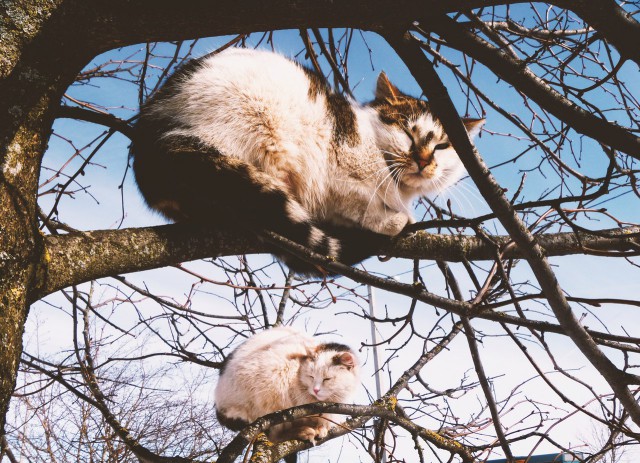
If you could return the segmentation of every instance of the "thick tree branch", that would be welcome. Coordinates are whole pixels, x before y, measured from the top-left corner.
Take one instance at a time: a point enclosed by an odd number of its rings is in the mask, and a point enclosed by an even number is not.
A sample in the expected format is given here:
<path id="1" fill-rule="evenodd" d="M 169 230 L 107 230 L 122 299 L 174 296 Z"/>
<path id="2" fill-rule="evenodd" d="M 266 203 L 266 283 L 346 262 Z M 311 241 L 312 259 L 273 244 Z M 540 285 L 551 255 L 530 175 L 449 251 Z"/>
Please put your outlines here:
<path id="1" fill-rule="evenodd" d="M 596 29 L 608 41 L 615 47 L 623 58 L 631 59 L 640 65 L 640 24 L 626 11 L 613 0 L 572 0 L 558 2 L 558 4 L 575 12 L 592 27 Z"/>
<path id="2" fill-rule="evenodd" d="M 51 235 L 46 237 L 45 266 L 40 273 L 42 277 L 38 286 L 31 295 L 32 302 L 53 291 L 85 281 L 108 276 L 165 266 L 200 258 L 249 253 L 266 252 L 267 248 L 256 241 L 255 234 L 247 232 L 213 229 L 202 226 L 183 224 L 120 230 L 109 230 L 75 233 L 64 235 Z"/>
<path id="3" fill-rule="evenodd" d="M 215 229 L 203 226 L 176 224 L 163 226 L 117 230 L 108 230 L 47 236 L 45 240 L 46 256 L 41 264 L 39 284 L 30 295 L 30 300 L 35 301 L 45 295 L 72 285 L 107 276 L 156 268 L 190 260 L 227 255 L 261 253 L 270 252 L 268 246 L 257 241 L 253 233 L 246 231 Z M 424 232 L 418 232 L 397 240 L 389 249 L 380 249 L 379 253 L 394 257 L 413 259 L 443 260 L 453 262 L 483 260 L 492 260 L 496 249 L 477 237 L 471 236 L 432 234 Z M 543 235 L 536 238 L 547 256 L 558 256 L 589 253 L 628 256 L 624 251 L 637 252 L 640 248 L 640 227 L 630 227 L 622 229 L 604 230 L 592 233 L 562 233 Z M 506 257 L 524 257 L 518 246 L 509 246 L 504 252 Z M 497 246 L 503 247 L 512 240 L 507 236 L 494 236 Z"/>
<path id="4" fill-rule="evenodd" d="M 22 347 L 22 338 L 29 305 L 28 296 L 39 276 L 36 270 L 43 255 L 42 238 L 37 232 L 36 200 L 41 157 L 47 145 L 54 113 L 61 96 L 81 67 L 90 57 L 75 49 L 69 52 L 68 48 L 57 48 L 66 31 L 76 29 L 72 24 L 49 35 L 45 32 L 59 2 L 52 1 L 36 5 L 32 2 L 3 2 L 0 6 L 0 244 L 0 366 L 0 434 L 4 433 L 6 412 L 15 383 Z"/>
<path id="5" fill-rule="evenodd" d="M 491 71 L 523 93 L 556 117 L 569 125 L 576 131 L 613 148 L 624 152 L 640 160 L 640 139 L 624 128 L 597 117 L 566 98 L 531 72 L 524 61 L 515 58 L 508 53 L 495 47 L 447 16 L 430 16 L 424 22 L 420 22 L 420 27 L 431 32 L 435 32 L 446 41 L 448 45 L 468 55 L 488 67 Z"/>
<path id="6" fill-rule="evenodd" d="M 444 85 L 430 63 L 422 52 L 417 41 L 408 33 L 390 31 L 384 36 L 407 65 L 429 100 L 433 111 L 441 122 L 452 144 L 480 192 L 514 241 L 520 247 L 556 317 L 568 336 L 604 378 L 618 397 L 634 422 L 640 425 L 640 407 L 627 385 L 638 382 L 637 377 L 619 370 L 607 356 L 600 350 L 592 337 L 574 315 L 546 258 L 543 249 L 521 220 L 504 194 L 504 190 L 497 182 L 471 143 L 465 129 Z"/>
<path id="7" fill-rule="evenodd" d="M 425 11 L 451 12 L 466 8 L 476 8 L 515 2 L 492 0 L 402 0 L 391 2 L 384 0 L 345 0 L 338 2 L 331 0 L 289 0 L 267 1 L 245 0 L 219 0 L 213 5 L 209 0 L 186 0 L 179 2 L 159 2 L 152 0 L 140 0 L 133 2 L 126 0 L 114 0 L 109 2 L 81 0 L 67 3 L 77 3 L 75 9 L 82 9 L 83 18 L 93 18 L 94 25 L 85 27 L 88 37 L 88 43 L 101 50 L 129 44 L 151 41 L 162 41 L 280 29 L 294 29 L 320 27 L 349 27 L 374 30 L 385 24 L 406 25 L 415 20 L 416 12 Z"/>
<path id="8" fill-rule="evenodd" d="M 78 107 L 62 105 L 58 110 L 56 117 L 61 118 L 68 118 L 86 121 L 105 126 L 118 131 L 130 139 L 134 136 L 133 129 L 131 125 L 127 121 L 107 113 L 102 113 Z"/>

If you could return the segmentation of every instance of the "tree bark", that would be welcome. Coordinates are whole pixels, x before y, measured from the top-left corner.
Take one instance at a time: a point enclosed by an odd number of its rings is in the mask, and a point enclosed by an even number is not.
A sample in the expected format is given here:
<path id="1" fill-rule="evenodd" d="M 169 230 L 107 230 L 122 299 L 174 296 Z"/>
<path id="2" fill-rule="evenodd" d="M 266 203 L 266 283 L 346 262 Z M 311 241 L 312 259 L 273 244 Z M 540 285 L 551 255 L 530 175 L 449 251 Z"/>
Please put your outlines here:
<path id="1" fill-rule="evenodd" d="M 4 432 L 5 416 L 13 389 L 22 347 L 22 336 L 30 302 L 55 288 L 83 281 L 88 275 L 76 271 L 74 278 L 66 280 L 62 277 L 68 270 L 82 248 L 70 246 L 70 241 L 79 237 L 59 238 L 48 237 L 46 243 L 37 228 L 36 198 L 41 158 L 47 144 L 52 122 L 62 94 L 85 64 L 96 54 L 118 46 L 153 40 L 171 40 L 254 31 L 286 28 L 347 26 L 375 30 L 390 26 L 405 27 L 423 11 L 444 13 L 460 9 L 519 2 L 491 0 L 401 0 L 394 2 L 383 0 L 275 0 L 266 2 L 254 0 L 187 0 L 176 2 L 113 0 L 109 2 L 89 0 L 5 0 L 0 7 L 0 166 L 0 360 L 0 434 Z M 167 252 L 174 258 L 185 260 L 202 257 L 202 250 L 193 247 L 176 250 L 158 243 L 136 262 L 124 262 L 132 270 L 164 265 L 160 253 Z M 602 25 L 614 43 L 625 48 L 625 42 L 612 21 Z M 95 258 L 87 271 L 93 276 L 105 274 L 107 268 Z M 583 5 L 586 17 L 598 18 L 596 9 L 586 7 L 586 2 L 576 2 L 577 6 Z M 636 36 L 637 23 L 620 16 L 617 22 L 625 22 Z M 631 44 L 624 54 L 637 58 Z M 119 239 L 131 238 L 131 231 L 118 235 Z M 58 239 L 59 246 L 54 253 L 48 252 Z M 103 253 L 109 242 L 98 242 Z M 252 250 L 236 242 L 236 246 L 246 252 Z M 87 244 L 87 233 L 77 241 Z M 208 236 L 209 244 L 219 238 Z M 122 271 L 113 266 L 109 271 Z"/>
<path id="2" fill-rule="evenodd" d="M 47 144 L 54 115 L 62 94 L 89 57 L 76 45 L 67 47 L 73 29 L 81 29 L 60 21 L 60 7 L 62 1 L 46 2 L 33 0 L 20 2 L 5 2 L 5 9 L 0 16 L 0 85 L 0 209 L 2 216 L 0 223 L 0 433 L 4 433 L 5 417 L 15 380 L 22 349 L 22 338 L 30 301 L 28 295 L 44 275 L 38 273 L 44 257 L 43 238 L 37 227 L 36 198 L 41 158 Z"/>
<path id="3" fill-rule="evenodd" d="M 145 270 L 200 258 L 251 253 L 267 253 L 271 250 L 266 244 L 256 241 L 254 233 L 247 231 L 228 231 L 184 224 L 117 230 L 106 230 L 46 236 L 44 240 L 45 258 L 39 261 L 41 277 L 29 293 L 29 300 L 33 302 L 46 295 L 72 285 L 117 274 Z M 505 258 L 521 258 L 525 255 L 517 245 L 506 246 L 511 242 L 510 236 L 493 236 L 494 246 L 475 236 L 434 234 L 421 231 L 396 240 L 388 247 L 377 251 L 385 256 L 412 259 L 442 260 L 450 262 L 494 260 L 496 248 L 502 249 Z M 640 246 L 640 227 L 630 227 L 623 229 L 613 229 L 594 232 L 570 232 L 540 235 L 537 240 L 547 256 L 562 256 L 576 254 L 593 254 L 624 257 L 636 253 Z"/>

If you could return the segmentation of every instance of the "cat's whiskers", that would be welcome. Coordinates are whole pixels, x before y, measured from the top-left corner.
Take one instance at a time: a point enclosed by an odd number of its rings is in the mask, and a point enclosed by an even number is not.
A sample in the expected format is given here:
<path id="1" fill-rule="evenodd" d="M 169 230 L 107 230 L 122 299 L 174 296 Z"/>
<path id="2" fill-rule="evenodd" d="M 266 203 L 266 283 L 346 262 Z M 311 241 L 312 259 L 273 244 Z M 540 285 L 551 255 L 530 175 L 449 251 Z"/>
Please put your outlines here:
<path id="1" fill-rule="evenodd" d="M 476 200 L 482 204 L 483 200 L 478 191 L 470 185 L 464 181 L 460 181 L 455 185 L 456 187 L 451 190 L 454 195 L 462 190 L 465 193 L 461 195 L 463 199 L 469 206 L 469 207 L 474 216 L 476 212 L 476 204 L 471 201 L 470 197 L 472 197 Z"/>
<path id="2" fill-rule="evenodd" d="M 396 176 L 394 177 L 393 188 L 393 193 L 395 193 L 396 201 L 397 199 L 397 204 L 403 204 L 404 202 L 401 197 L 399 188 L 400 180 L 405 173 L 407 169 L 406 163 L 402 163 L 402 165 L 395 170 Z M 389 203 L 386 201 L 388 190 L 388 186 L 385 192 L 385 203 Z"/>
<path id="3" fill-rule="evenodd" d="M 442 195 L 446 192 L 452 191 L 448 185 L 447 186 L 445 180 L 446 176 L 443 176 L 438 179 L 437 187 L 438 191 L 438 198 L 442 200 L 446 203 L 445 199 Z M 454 201 L 456 205 L 459 210 L 464 210 L 463 205 L 458 197 L 454 194 L 449 194 L 448 198 Z"/>
<path id="4" fill-rule="evenodd" d="M 459 197 L 455 193 L 454 189 L 450 189 L 451 185 L 448 185 L 447 179 L 448 179 L 450 170 L 444 168 L 441 174 L 436 178 L 437 182 L 433 182 L 436 184 L 438 191 L 438 197 L 445 193 L 445 191 L 453 193 L 448 195 L 448 198 L 454 201 L 457 206 L 461 211 L 465 209 Z M 464 194 L 463 197 L 467 202 L 468 204 L 472 206 L 472 204 Z M 465 186 L 458 182 L 459 187 L 465 188 Z"/>
<path id="5" fill-rule="evenodd" d="M 387 161 L 387 165 L 393 177 L 393 192 L 396 197 L 397 204 L 403 204 L 404 202 L 401 197 L 399 188 L 400 180 L 405 174 L 412 162 L 407 153 L 399 153 L 383 149 L 379 149 L 381 153 L 389 155 L 396 159 L 391 162 Z M 391 203 L 387 200 L 389 191 L 388 190 L 391 185 L 389 181 L 382 199 L 387 204 Z M 382 185 L 378 184 L 374 192 L 374 196 Z"/>
<path id="6" fill-rule="evenodd" d="M 358 183 L 369 180 L 374 177 L 381 175 L 386 172 L 389 168 L 389 162 L 384 159 L 375 158 L 367 162 L 360 165 L 360 171 L 369 171 L 369 167 L 379 167 L 367 175 L 361 178 L 345 178 L 339 179 L 341 182 Z M 387 153 L 395 157 L 401 158 L 403 156 L 400 154 L 388 151 Z"/>
<path id="7" fill-rule="evenodd" d="M 464 210 L 463 204 L 462 203 L 460 199 L 454 194 L 450 194 L 448 195 L 449 199 L 450 199 L 454 201 L 460 211 Z"/>
<path id="8" fill-rule="evenodd" d="M 360 182 L 369 180 L 375 177 L 376 189 L 377 189 L 381 183 L 385 181 L 389 174 L 395 175 L 394 172 L 402 163 L 394 160 L 393 162 L 385 161 L 382 163 L 378 161 L 369 164 L 369 166 L 378 164 L 380 167 L 376 170 L 372 171 L 369 175 L 365 176 L 362 180 L 354 180 L 352 181 Z"/>
<path id="9" fill-rule="evenodd" d="M 391 167 L 394 163 L 397 164 L 405 164 L 408 158 L 408 155 L 404 153 L 399 153 L 382 149 L 380 149 L 381 154 L 386 154 L 392 157 L 392 160 L 385 159 L 385 164 L 386 162 L 387 167 L 391 169 Z"/>
<path id="10" fill-rule="evenodd" d="M 446 202 L 442 195 L 445 190 L 443 186 L 443 182 L 440 177 L 437 177 L 433 179 L 434 187 L 435 185 L 436 194 L 434 199 L 438 199 Z"/>
<path id="11" fill-rule="evenodd" d="M 345 178 L 339 179 L 337 180 L 343 183 L 361 184 L 375 178 L 374 183 L 378 183 L 378 177 L 384 181 L 383 177 L 389 173 L 390 167 L 387 163 L 382 164 L 377 160 L 364 165 L 363 164 L 362 170 L 369 170 L 366 168 L 376 165 L 381 166 L 367 175 L 361 178 Z"/>
<path id="12" fill-rule="evenodd" d="M 393 182 L 387 182 L 388 179 L 394 175 L 394 169 L 395 167 L 393 162 L 387 169 L 387 174 L 383 175 L 379 182 L 378 181 L 369 200 L 365 209 L 363 217 L 367 217 L 366 216 L 374 200 L 378 195 L 379 190 L 386 181 L 387 183 L 387 189 L 390 183 L 395 183 L 395 177 Z M 382 199 L 384 200 L 385 195 Z"/>
<path id="13" fill-rule="evenodd" d="M 406 163 L 402 162 L 395 162 L 390 164 L 389 173 L 376 187 L 372 196 L 367 206 L 367 210 L 376 196 L 384 181 L 386 181 L 390 176 L 394 177 L 392 182 L 388 182 L 383 195 L 382 194 L 383 203 L 388 204 L 393 203 L 387 200 L 390 186 L 393 188 L 398 204 L 403 204 L 399 189 L 399 180 L 406 169 Z M 389 217 L 387 210 L 385 210 L 385 216 Z"/>

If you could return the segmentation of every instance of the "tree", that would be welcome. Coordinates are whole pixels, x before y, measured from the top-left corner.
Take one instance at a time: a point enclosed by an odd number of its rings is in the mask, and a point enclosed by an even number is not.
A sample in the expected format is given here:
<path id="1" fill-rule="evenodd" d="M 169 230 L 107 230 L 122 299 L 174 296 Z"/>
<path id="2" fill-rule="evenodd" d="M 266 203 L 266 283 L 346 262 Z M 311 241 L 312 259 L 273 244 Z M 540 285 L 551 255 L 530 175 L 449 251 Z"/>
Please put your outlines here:
<path id="1" fill-rule="evenodd" d="M 120 346 L 110 331 L 103 346 L 88 328 L 99 322 L 125 334 L 139 330 L 165 346 L 162 357 L 216 369 L 234 337 L 344 299 L 362 305 L 367 299 L 358 283 L 408 297 L 408 309 L 371 318 L 385 336 L 387 367 L 400 354 L 415 357 L 402 374 L 391 372 L 392 386 L 379 400 L 365 406 L 327 405 L 326 409 L 355 417 L 336 435 L 360 428 L 374 458 L 380 459 L 384 430 L 413 437 L 421 459 L 421 445 L 469 462 L 498 448 L 509 458 L 519 442 L 539 440 L 564 448 L 564 443 L 553 441 L 547 414 L 559 407 L 538 396 L 523 401 L 531 415 L 517 424 L 506 425 L 515 399 L 525 380 L 510 394 L 492 389 L 495 379 L 485 373 L 482 345 L 501 335 L 528 361 L 538 382 L 567 408 L 560 422 L 577 413 L 606 426 L 611 435 L 607 446 L 637 442 L 640 411 L 636 370 L 639 339 L 632 326 L 587 327 L 575 312 L 601 306 L 638 307 L 639 301 L 614 295 L 593 297 L 567 294 L 548 258 L 569 255 L 591 256 L 583 280 L 613 259 L 628 261 L 627 272 L 636 272 L 640 230 L 635 210 L 640 142 L 638 135 L 637 65 L 640 61 L 640 26 L 636 20 L 638 2 L 563 0 L 523 7 L 508 1 L 288 1 L 276 2 L 187 0 L 182 2 L 64 0 L 7 1 L 2 5 L 0 79 L 0 214 L 0 426 L 3 430 L 20 364 L 58 384 L 96 411 L 129 452 L 145 461 L 184 461 L 203 457 L 129 430 L 118 405 L 104 389 L 103 362 L 112 363 Z M 197 259 L 265 252 L 268 246 L 255 242 L 253 232 L 240 233 L 181 224 L 138 228 L 79 231 L 59 219 L 60 198 L 73 193 L 79 179 L 112 133 L 130 134 L 130 121 L 81 102 L 61 101 L 70 84 L 129 74 L 139 85 L 140 103 L 153 88 L 144 77 L 153 70 L 154 41 L 176 41 L 175 55 L 166 57 L 155 77 L 158 83 L 186 56 L 180 41 L 216 35 L 232 35 L 230 46 L 243 42 L 249 32 L 297 29 L 311 62 L 325 70 L 343 91 L 349 91 L 348 54 L 354 30 L 372 31 L 383 37 L 409 69 L 440 120 L 490 212 L 473 217 L 425 199 L 420 210 L 426 218 L 380 254 L 413 260 L 410 282 L 403 283 L 360 268 L 347 268 L 265 231 L 264 238 L 270 245 L 284 248 L 351 280 L 297 281 L 275 264 L 238 259 L 209 261 L 205 273 L 179 263 Z M 57 358 L 54 362 L 21 351 L 30 304 L 65 288 L 67 312 L 74 327 L 73 360 Z M 89 154 L 72 175 L 57 166 L 47 191 L 54 200 L 47 211 L 38 200 L 39 179 L 49 180 L 42 164 L 54 119 L 65 117 L 105 125 L 106 135 L 86 144 Z M 458 107 L 477 115 L 488 112 L 508 127 L 507 134 L 493 133 L 507 154 L 490 168 L 467 138 L 452 98 L 462 93 Z M 424 367 L 463 337 L 478 383 L 462 375 L 453 390 L 436 391 L 421 373 Z M 210 446 L 219 461 L 231 461 L 251 442 L 257 446 L 253 461 L 275 461 L 286 453 L 304 448 L 304 442 L 270 446 L 256 438 L 260 429 L 286 416 L 279 414 L 256 423 L 224 447 Z M 161 295 L 118 275 L 172 265 L 193 277 L 182 300 Z M 220 283 L 230 290 L 237 313 L 211 314 L 191 304 L 200 292 Z M 602 385 L 568 371 L 557 358 L 557 347 L 549 339 L 566 339 L 581 352 Z M 137 63 L 85 68 L 94 57 L 107 50 L 144 42 L 145 57 Z M 99 307 L 137 307 L 141 298 L 158 302 L 157 313 L 140 313 L 136 324 L 106 317 Z M 454 401 L 479 389 L 483 407 L 465 417 L 456 415 Z M 112 276 L 121 284 L 103 301 L 81 283 Z M 483 75 L 495 76 L 499 89 L 521 103 L 505 107 Z M 575 398 L 564 380 L 588 390 L 598 410 Z M 432 306 L 441 318 L 425 327 L 416 307 Z M 425 279 L 424 261 L 436 261 L 443 280 Z M 495 179 L 506 168 L 519 176 L 507 189 Z M 547 190 L 525 178 L 525 174 L 548 178 Z M 207 276 L 213 266 L 228 278 L 219 282 Z M 460 88 L 450 94 L 441 79 L 445 75 Z M 319 410 L 320 404 L 295 410 L 294 416 Z M 389 274 L 392 268 L 368 263 L 366 268 Z M 371 319 L 356 308 L 350 319 Z M 101 361 L 93 350 L 99 345 L 107 352 Z M 366 424 L 371 417 L 379 418 L 372 429 Z M 547 372 L 554 367 L 562 381 Z"/>

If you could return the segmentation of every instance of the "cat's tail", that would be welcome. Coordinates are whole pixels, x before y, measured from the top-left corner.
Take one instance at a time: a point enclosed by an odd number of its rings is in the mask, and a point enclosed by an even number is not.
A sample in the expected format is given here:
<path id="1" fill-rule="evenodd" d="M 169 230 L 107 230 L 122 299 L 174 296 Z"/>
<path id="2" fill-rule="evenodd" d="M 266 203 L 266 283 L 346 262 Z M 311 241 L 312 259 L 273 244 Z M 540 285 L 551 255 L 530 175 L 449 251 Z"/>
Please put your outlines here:
<path id="1" fill-rule="evenodd" d="M 227 416 L 222 412 L 216 408 L 216 416 L 219 423 L 223 426 L 233 431 L 240 431 L 250 424 L 248 421 L 237 418 L 232 418 Z"/>
<path id="2" fill-rule="evenodd" d="M 378 253 L 391 243 L 391 238 L 362 228 L 342 226 L 336 226 L 331 224 L 299 223 L 294 222 L 289 225 L 288 230 L 283 231 L 282 235 L 304 246 L 314 253 L 340 263 L 351 266 L 356 264 Z M 293 270 L 297 273 L 312 276 L 323 276 L 335 274 L 338 272 L 325 269 L 318 265 L 310 263 L 298 254 L 285 251 L 280 247 L 273 252 L 279 257 Z"/>

